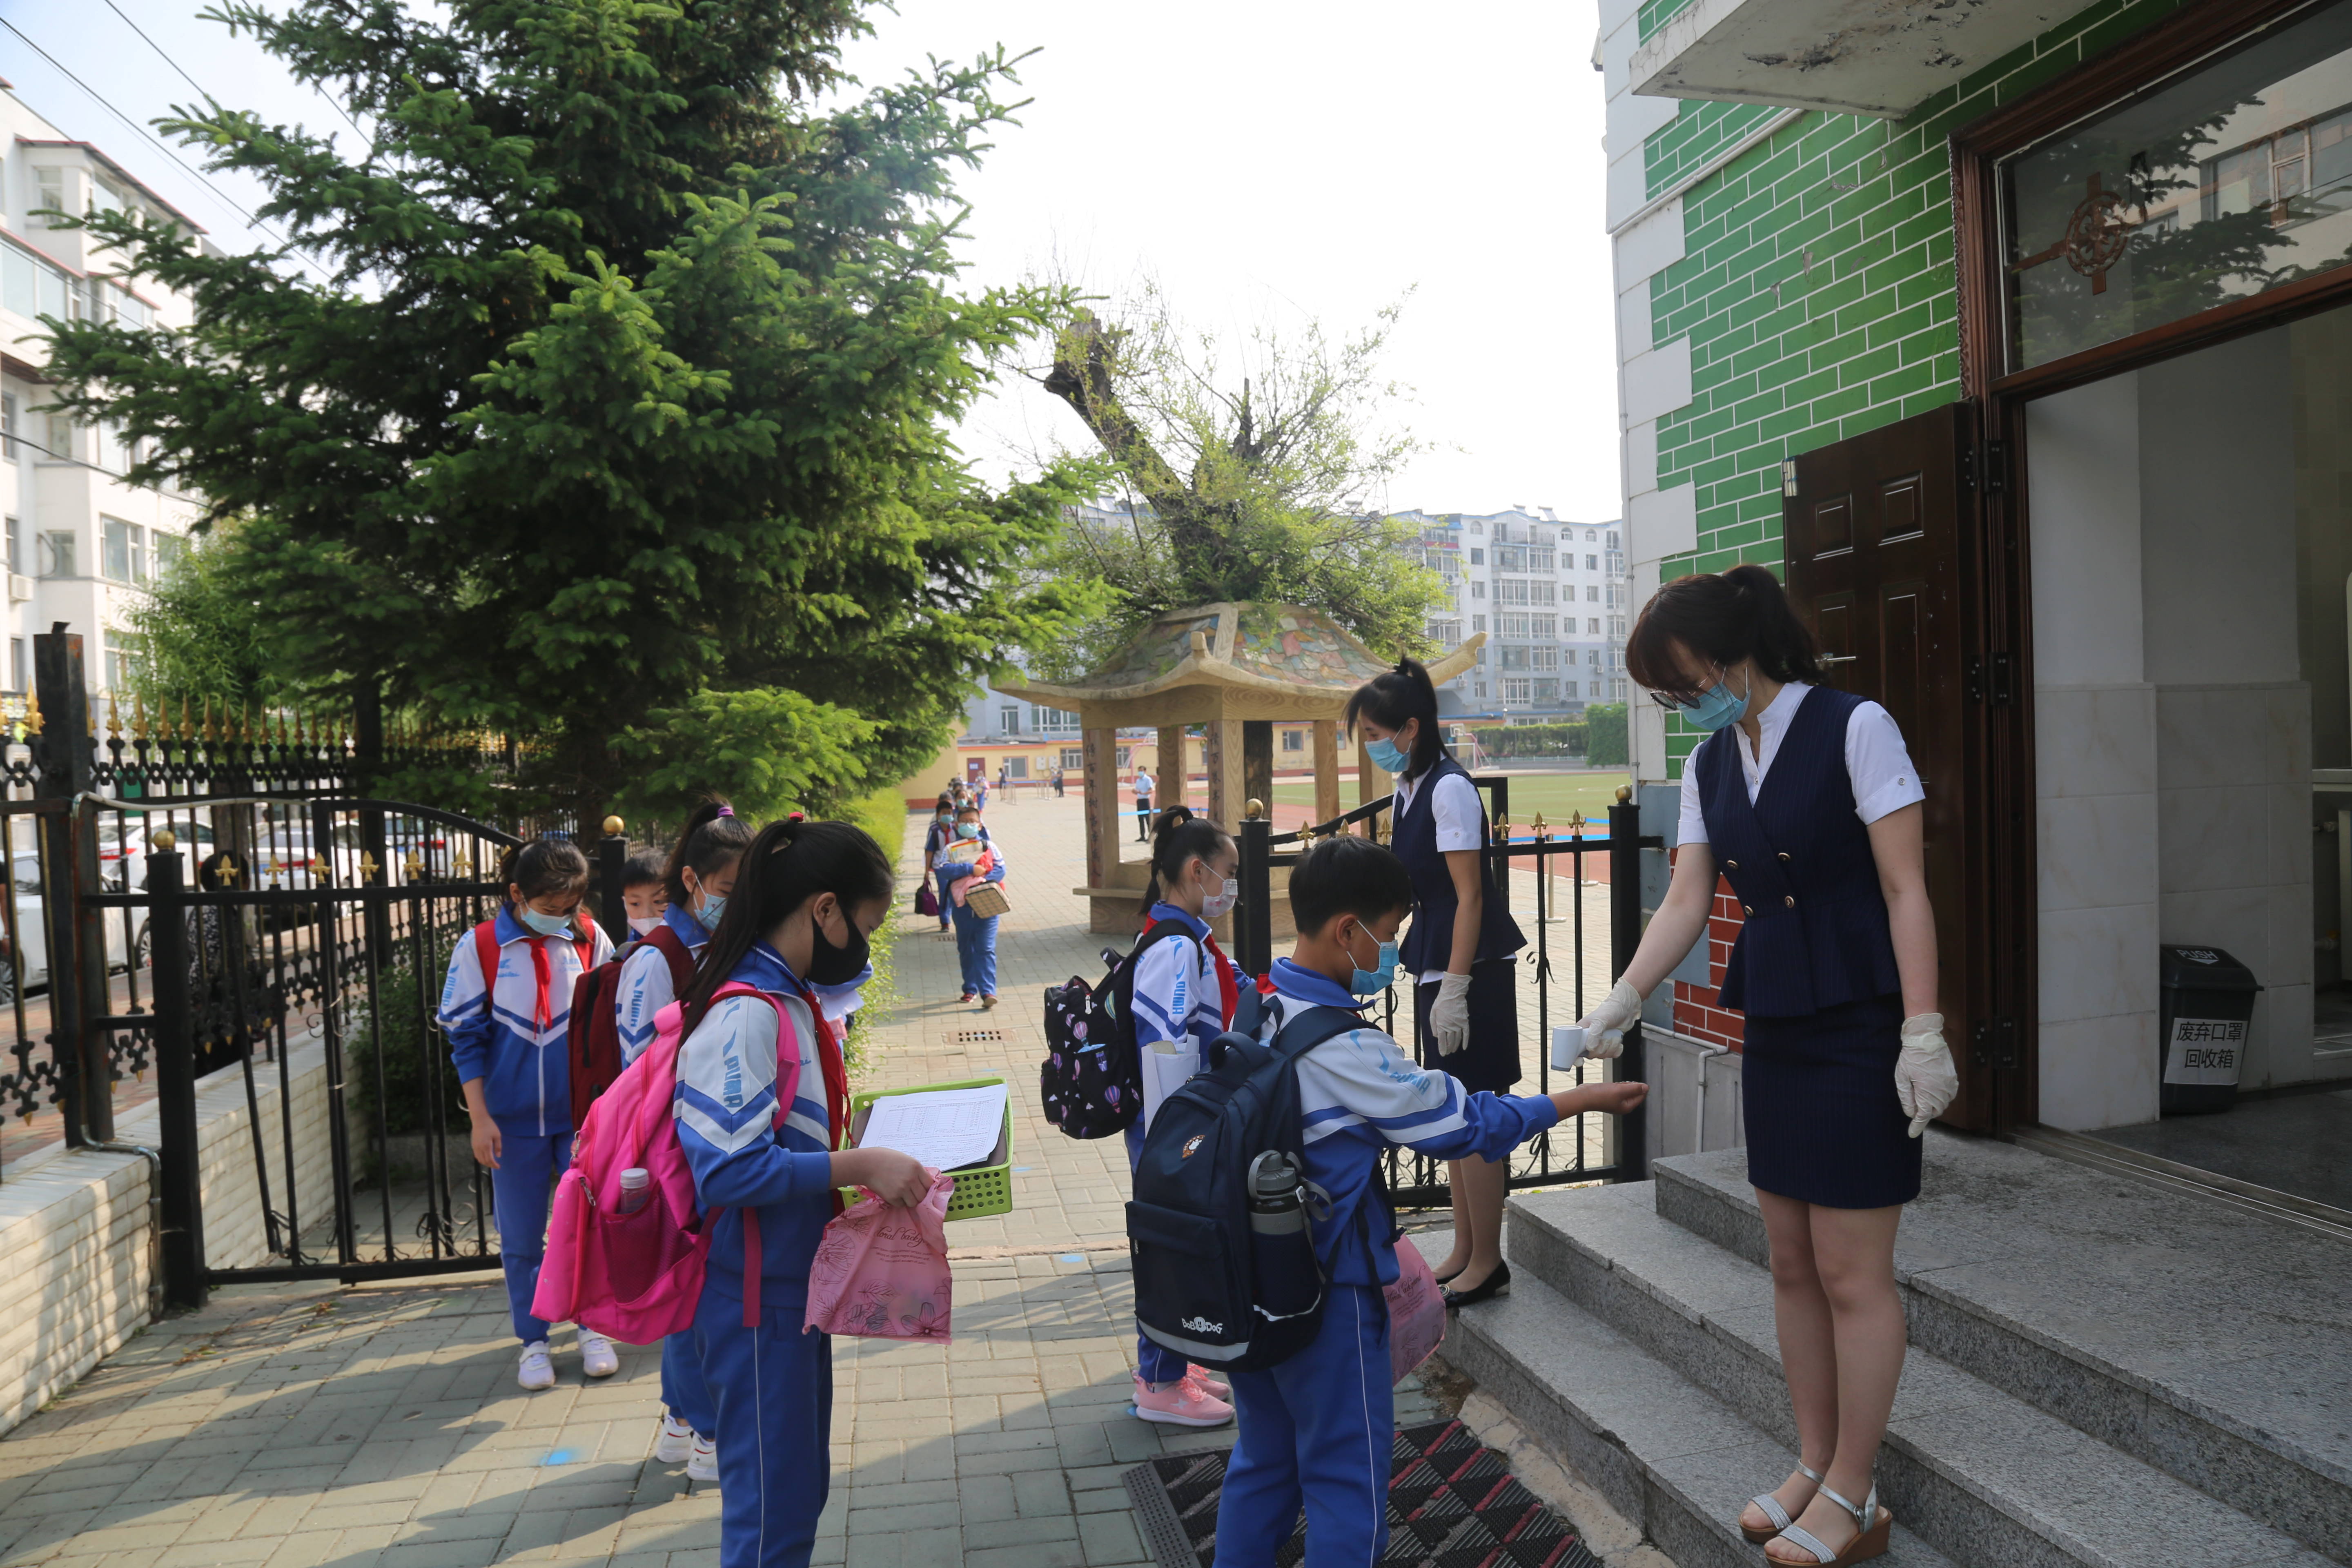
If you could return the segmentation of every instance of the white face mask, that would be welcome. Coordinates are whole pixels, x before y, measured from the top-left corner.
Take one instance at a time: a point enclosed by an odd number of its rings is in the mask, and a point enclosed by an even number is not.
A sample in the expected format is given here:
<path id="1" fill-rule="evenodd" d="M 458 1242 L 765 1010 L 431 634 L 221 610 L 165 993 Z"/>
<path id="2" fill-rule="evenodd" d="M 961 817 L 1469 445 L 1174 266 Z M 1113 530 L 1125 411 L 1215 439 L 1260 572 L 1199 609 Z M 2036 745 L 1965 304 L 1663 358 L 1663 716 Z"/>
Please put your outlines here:
<path id="1" fill-rule="evenodd" d="M 661 916 L 629 916 L 627 923 L 633 934 L 642 939 L 664 922 Z"/>
<path id="2" fill-rule="evenodd" d="M 1202 915 L 1204 920 L 1215 920 L 1228 914 L 1238 901 L 1238 883 L 1236 879 L 1228 876 L 1223 879 L 1221 891 L 1208 895 L 1203 900 Z"/>

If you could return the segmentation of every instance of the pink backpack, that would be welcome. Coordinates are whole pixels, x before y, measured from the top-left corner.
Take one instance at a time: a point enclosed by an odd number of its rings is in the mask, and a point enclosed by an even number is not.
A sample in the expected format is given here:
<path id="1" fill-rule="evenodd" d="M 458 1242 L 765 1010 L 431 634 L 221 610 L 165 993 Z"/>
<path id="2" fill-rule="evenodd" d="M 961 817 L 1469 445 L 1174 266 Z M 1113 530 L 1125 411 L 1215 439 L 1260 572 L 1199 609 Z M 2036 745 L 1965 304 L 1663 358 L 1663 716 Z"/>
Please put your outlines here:
<path id="1" fill-rule="evenodd" d="M 674 1002 L 656 1014 L 655 1039 L 593 1103 L 574 1137 L 572 1162 L 558 1185 L 531 1311 L 547 1321 L 567 1321 L 641 1346 L 691 1327 L 704 1281 L 710 1231 L 698 1214 L 693 1176 L 677 1136 L 674 1120 L 677 1058 L 682 1045 L 682 1005 Z M 782 1126 L 796 1091 L 801 1053 L 789 1015 L 775 996 L 747 984 L 731 983 L 719 988 L 712 1001 L 733 995 L 760 996 L 776 1008 L 780 1034 L 777 1125 Z M 758 1324 L 759 1242 L 755 1210 L 743 1209 L 747 1273 L 745 1323 Z M 650 1173 L 650 1197 L 635 1214 L 622 1214 L 598 1204 L 617 1200 L 622 1172 L 637 1166 Z"/>

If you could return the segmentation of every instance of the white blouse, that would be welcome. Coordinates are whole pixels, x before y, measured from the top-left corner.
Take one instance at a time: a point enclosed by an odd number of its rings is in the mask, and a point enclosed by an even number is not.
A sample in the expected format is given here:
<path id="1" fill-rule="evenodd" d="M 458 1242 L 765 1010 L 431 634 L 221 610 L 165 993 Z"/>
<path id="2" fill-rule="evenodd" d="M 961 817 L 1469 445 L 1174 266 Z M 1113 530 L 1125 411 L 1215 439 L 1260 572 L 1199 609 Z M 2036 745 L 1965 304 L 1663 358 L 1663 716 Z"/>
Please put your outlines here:
<path id="1" fill-rule="evenodd" d="M 1864 700 L 1852 714 L 1844 735 L 1844 756 L 1857 816 L 1865 826 L 1925 798 L 1925 793 L 1895 720 L 1881 704 Z M 1748 797 L 1753 804 L 1793 718 L 1811 689 L 1807 683 L 1788 682 L 1759 717 L 1759 746 L 1751 753 L 1744 732 L 1734 732 L 1731 742 L 1740 761 Z M 1685 763 L 1680 790 L 1678 840 L 1682 845 L 1709 842 L 1701 809 L 1695 753 Z"/>

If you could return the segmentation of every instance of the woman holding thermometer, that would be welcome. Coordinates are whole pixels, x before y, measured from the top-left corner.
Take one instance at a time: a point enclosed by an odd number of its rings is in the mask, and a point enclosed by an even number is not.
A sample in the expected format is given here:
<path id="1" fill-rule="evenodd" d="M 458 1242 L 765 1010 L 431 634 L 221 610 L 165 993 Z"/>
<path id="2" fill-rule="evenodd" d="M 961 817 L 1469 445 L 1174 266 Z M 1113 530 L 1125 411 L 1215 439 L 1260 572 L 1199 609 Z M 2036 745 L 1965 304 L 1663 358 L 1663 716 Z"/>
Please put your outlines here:
<path id="1" fill-rule="evenodd" d="M 1687 725 L 1708 733 L 1684 767 L 1678 846 L 1669 891 L 1616 988 L 1582 1021 L 1589 1039 L 1622 1037 L 1648 994 L 1703 935 L 1720 872 L 1742 903 L 1744 920 L 1720 988 L 1721 1005 L 1746 1013 L 1741 1089 L 1749 1174 L 1768 1232 L 1779 1341 L 1802 1448 L 1797 1470 L 1742 1510 L 1741 1531 L 1786 1568 L 1851 1564 L 1884 1553 L 1892 1522 L 1874 1487 L 1874 1462 L 1904 1360 L 1906 1330 L 1891 1260 L 1902 1205 L 1919 1193 L 1922 1131 L 1957 1094 L 1958 1079 L 1942 1035 L 1936 937 L 1924 873 L 1922 786 L 1895 721 L 1882 706 L 1825 685 L 1817 647 L 1769 570 L 1749 564 L 1665 584 L 1643 609 L 1626 646 L 1629 673 Z"/>

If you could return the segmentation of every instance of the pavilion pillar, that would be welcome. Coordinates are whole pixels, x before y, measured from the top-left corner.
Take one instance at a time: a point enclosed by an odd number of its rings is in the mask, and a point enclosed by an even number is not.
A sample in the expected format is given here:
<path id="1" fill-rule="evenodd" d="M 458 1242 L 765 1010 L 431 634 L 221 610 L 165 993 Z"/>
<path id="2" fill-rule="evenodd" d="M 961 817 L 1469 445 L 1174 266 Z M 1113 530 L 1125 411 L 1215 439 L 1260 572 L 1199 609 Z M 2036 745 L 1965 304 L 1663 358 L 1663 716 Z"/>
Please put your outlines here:
<path id="1" fill-rule="evenodd" d="M 1086 803 L 1087 884 L 1094 888 L 1110 887 L 1119 858 L 1120 804 L 1116 728 L 1088 728 L 1082 731 L 1083 766 L 1082 785 Z"/>
<path id="2" fill-rule="evenodd" d="M 1205 725 L 1205 753 L 1208 799 L 1205 816 L 1229 833 L 1237 831 L 1246 797 L 1244 782 L 1244 745 L 1242 721 L 1218 718 Z"/>
<path id="3" fill-rule="evenodd" d="M 1161 725 L 1158 730 L 1159 773 L 1159 792 L 1155 798 L 1155 807 L 1161 809 L 1186 803 L 1188 768 L 1185 751 L 1185 726 L 1179 725 Z"/>
<path id="4" fill-rule="evenodd" d="M 1330 821 L 1342 813 L 1338 776 L 1339 762 L 1336 720 L 1316 720 L 1312 726 L 1313 764 L 1315 783 L 1314 823 Z"/>

